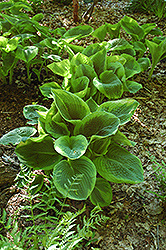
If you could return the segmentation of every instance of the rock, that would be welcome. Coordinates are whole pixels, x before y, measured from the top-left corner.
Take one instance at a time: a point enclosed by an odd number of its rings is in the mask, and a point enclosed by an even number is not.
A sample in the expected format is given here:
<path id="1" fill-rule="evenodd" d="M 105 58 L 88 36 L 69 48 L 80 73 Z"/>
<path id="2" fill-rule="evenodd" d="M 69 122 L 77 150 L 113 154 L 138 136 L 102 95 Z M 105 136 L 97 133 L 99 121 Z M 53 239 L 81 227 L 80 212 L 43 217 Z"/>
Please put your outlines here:
<path id="1" fill-rule="evenodd" d="M 163 210 L 163 209 L 160 205 L 158 200 L 155 199 L 151 201 L 149 205 L 147 205 L 144 207 L 147 213 L 151 215 L 155 215 L 160 214 Z"/>

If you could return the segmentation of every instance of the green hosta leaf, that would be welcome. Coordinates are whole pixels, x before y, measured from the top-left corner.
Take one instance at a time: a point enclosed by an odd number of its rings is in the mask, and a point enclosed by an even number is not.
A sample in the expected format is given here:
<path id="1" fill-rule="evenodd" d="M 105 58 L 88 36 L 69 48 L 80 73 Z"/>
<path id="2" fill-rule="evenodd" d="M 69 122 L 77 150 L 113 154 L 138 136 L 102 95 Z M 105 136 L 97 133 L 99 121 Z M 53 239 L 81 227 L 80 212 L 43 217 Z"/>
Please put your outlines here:
<path id="1" fill-rule="evenodd" d="M 61 57 L 57 55 L 44 53 L 41 57 L 47 60 L 47 59 L 51 59 L 53 61 L 61 61 Z"/>
<path id="2" fill-rule="evenodd" d="M 105 24 L 101 26 L 95 30 L 92 34 L 92 36 L 97 38 L 101 41 L 104 41 L 105 37 L 107 33 L 107 27 Z"/>
<path id="3" fill-rule="evenodd" d="M 46 119 L 45 128 L 45 129 L 47 132 L 48 133 L 55 138 L 58 138 L 65 135 L 69 135 L 71 133 L 68 130 L 67 126 L 63 123 L 57 122 L 52 120 L 48 121 Z"/>
<path id="4" fill-rule="evenodd" d="M 151 63 L 149 58 L 139 58 L 137 61 L 139 64 L 141 68 L 141 72 L 144 72 L 145 71 L 150 67 Z"/>
<path id="5" fill-rule="evenodd" d="M 78 77 L 84 76 L 88 77 L 89 81 L 90 81 L 90 85 L 92 84 L 94 77 L 98 76 L 97 75 L 93 68 L 93 67 L 90 66 L 86 64 L 81 64 L 77 67 L 76 72 L 74 76 L 76 78 L 80 78 Z"/>
<path id="6" fill-rule="evenodd" d="M 94 162 L 100 175 L 107 180 L 116 183 L 129 183 L 133 184 L 142 182 L 143 180 L 143 169 L 140 160 L 135 156 L 130 153 L 125 149 L 114 143 L 110 145 L 108 154 L 107 155 L 96 158 Z"/>
<path id="7" fill-rule="evenodd" d="M 23 110 L 23 114 L 26 119 L 30 120 L 30 121 L 26 123 L 31 124 L 33 125 L 38 123 L 38 119 L 40 116 L 37 112 L 37 111 L 46 112 L 49 110 L 45 107 L 40 105 L 34 104 L 36 105 L 29 105 L 25 106 Z"/>
<path id="8" fill-rule="evenodd" d="M 90 97 L 86 102 L 88 105 L 90 109 L 90 110 L 92 113 L 96 111 L 98 107 L 98 104 L 94 101 L 92 97 Z"/>
<path id="9" fill-rule="evenodd" d="M 53 177 L 54 183 L 59 192 L 65 197 L 66 197 L 77 200 L 86 200 L 91 193 L 94 188 L 96 180 L 96 168 L 92 161 L 83 155 L 82 157 L 76 160 L 72 161 L 71 160 L 67 161 L 62 161 L 56 165 L 55 165 L 53 173 Z"/>
<path id="10" fill-rule="evenodd" d="M 155 29 L 156 26 L 158 26 L 154 23 L 146 23 L 142 25 L 141 24 L 141 28 L 143 28 L 145 35 L 145 36 L 150 33 L 153 29 Z M 160 34 L 155 34 L 158 35 L 162 35 Z"/>
<path id="11" fill-rule="evenodd" d="M 107 56 L 106 50 L 105 48 L 101 50 L 91 57 L 91 59 L 93 63 L 96 74 L 97 72 L 98 77 L 105 69 L 106 56 Z"/>
<path id="12" fill-rule="evenodd" d="M 107 61 L 107 70 L 112 70 L 114 74 L 116 74 L 121 81 L 125 81 L 125 70 L 123 66 L 120 62 L 116 61 L 118 62 L 113 62 L 109 61 L 109 58 Z"/>
<path id="13" fill-rule="evenodd" d="M 29 39 L 33 37 L 35 37 L 35 35 L 31 34 L 27 34 L 29 33 L 25 34 L 19 34 L 13 37 L 14 38 L 18 37 L 20 40 L 19 42 L 24 42 L 24 41 Z"/>
<path id="14" fill-rule="evenodd" d="M 109 34 L 111 38 L 112 39 L 121 37 L 120 36 L 121 23 L 119 21 L 118 23 L 111 25 L 113 24 L 107 23 L 106 22 L 107 31 Z"/>
<path id="15" fill-rule="evenodd" d="M 21 142 L 22 141 L 24 141 L 35 134 L 38 131 L 34 128 L 30 127 L 19 127 L 21 128 L 17 128 L 11 131 L 4 135 L 0 138 L 0 144 L 5 145 L 7 145 L 11 143 L 11 144 L 15 145 Z"/>
<path id="16" fill-rule="evenodd" d="M 46 135 L 35 138 L 31 138 L 27 140 L 25 141 L 27 142 L 20 142 L 17 146 L 15 151 L 20 161 L 24 164 L 35 169 L 38 169 L 49 170 L 53 168 L 55 164 L 56 164 L 61 160 L 61 156 L 54 150 L 54 146 L 52 138 L 47 135 Z"/>
<path id="17" fill-rule="evenodd" d="M 141 72 L 141 68 L 139 64 L 135 59 L 135 58 L 127 54 L 122 54 L 121 56 L 126 59 L 126 61 L 124 65 L 126 78 L 127 79 L 131 77 L 136 74 L 140 73 Z"/>
<path id="18" fill-rule="evenodd" d="M 126 85 L 127 89 L 129 92 L 134 94 L 135 93 L 139 91 L 142 87 L 142 85 L 134 81 L 126 81 Z"/>
<path id="19" fill-rule="evenodd" d="M 31 194 L 33 195 L 40 191 L 43 186 L 44 182 L 44 176 L 40 174 L 38 175 L 37 175 L 31 184 Z"/>
<path id="20" fill-rule="evenodd" d="M 2 36 L 0 36 L 0 49 L 6 48 L 7 42 L 8 44 L 8 39 Z"/>
<path id="21" fill-rule="evenodd" d="M 81 52 L 81 54 L 84 49 L 84 47 L 72 44 L 66 43 L 67 48 L 68 47 L 76 54 L 80 52 Z M 64 42 L 65 44 L 65 41 Z"/>
<path id="22" fill-rule="evenodd" d="M 93 43 L 95 44 L 91 44 L 84 49 L 82 53 L 83 54 L 89 57 L 92 56 L 98 52 L 103 49 L 103 46 L 102 46 L 97 43 Z"/>
<path id="23" fill-rule="evenodd" d="M 150 78 L 151 77 L 154 69 L 158 62 L 162 59 L 166 57 L 166 38 L 159 44 L 155 44 L 157 43 L 147 40 L 146 39 L 146 44 L 148 47 L 150 51 L 152 58 L 152 65 L 151 69 L 149 73 Z"/>
<path id="24" fill-rule="evenodd" d="M 160 30 L 161 29 L 157 27 L 157 28 L 152 29 L 150 32 L 151 35 L 159 36 L 163 36 L 163 32 Z"/>
<path id="25" fill-rule="evenodd" d="M 4 76 L 7 76 L 10 69 L 16 64 L 17 60 L 15 56 L 15 52 L 9 52 L 7 53 L 3 51 L 2 54 L 3 63 L 3 67 L 1 67 L 1 69 L 3 73 Z"/>
<path id="26" fill-rule="evenodd" d="M 71 92 L 75 93 L 75 94 L 81 98 L 82 98 L 86 95 L 88 88 L 89 81 L 88 77 L 84 76 L 82 76 L 76 79 L 73 79 L 72 77 L 71 82 L 71 88 L 72 86 Z"/>
<path id="27" fill-rule="evenodd" d="M 95 186 L 90 196 L 90 201 L 91 199 L 92 204 L 97 205 L 99 205 L 101 207 L 107 206 L 111 203 L 112 199 L 112 190 L 110 185 L 109 182 L 102 178 L 98 178 L 97 177 Z"/>
<path id="28" fill-rule="evenodd" d="M 63 136 L 56 140 L 54 146 L 55 150 L 60 154 L 72 160 L 78 159 L 79 158 L 85 153 L 88 146 L 88 142 L 86 138 L 82 135 L 77 135 L 79 136 L 70 136 L 72 137 L 67 136 Z"/>
<path id="29" fill-rule="evenodd" d="M 39 13 L 35 15 L 32 17 L 32 20 L 38 21 L 38 22 L 42 20 L 44 17 L 45 16 L 41 13 Z"/>
<path id="30" fill-rule="evenodd" d="M 90 113 L 90 110 L 88 106 L 82 99 L 75 95 L 69 92 L 62 90 L 56 89 L 58 90 L 53 89 L 55 90 L 52 90 L 53 96 L 55 100 L 56 105 L 60 113 L 65 120 L 70 122 L 74 124 L 81 120 L 87 115 Z"/>
<path id="31" fill-rule="evenodd" d="M 56 39 L 51 37 L 52 38 L 49 37 L 43 40 L 39 43 L 41 46 L 46 47 L 54 51 L 59 51 L 60 47 L 60 46 L 57 41 Z"/>
<path id="32" fill-rule="evenodd" d="M 94 78 L 93 83 L 96 88 L 103 94 L 110 99 L 116 99 L 121 97 L 123 93 L 123 85 L 122 83 L 116 75 L 111 71 L 104 71 L 100 76 L 101 81 L 96 77 Z"/>
<path id="33" fill-rule="evenodd" d="M 92 33 L 93 29 L 91 26 L 87 25 L 81 25 L 70 29 L 64 34 L 62 38 L 66 40 L 65 41 L 69 43 L 70 42 L 76 39 L 80 39 L 81 38 L 86 37 Z"/>
<path id="34" fill-rule="evenodd" d="M 141 40 L 144 36 L 145 34 L 144 29 L 140 26 L 139 25 L 133 18 L 126 16 L 124 16 L 122 20 L 121 18 L 121 25 L 124 30 L 129 34 L 132 36 L 135 41 L 137 40 Z"/>
<path id="35" fill-rule="evenodd" d="M 123 57 L 118 55 L 112 55 L 114 56 L 110 55 L 112 56 L 107 56 L 107 57 L 106 61 L 107 59 L 106 64 L 106 69 L 110 69 L 108 68 L 111 67 L 111 63 L 115 63 L 118 62 L 122 64 L 123 66 L 127 60 Z"/>
<path id="36" fill-rule="evenodd" d="M 136 51 L 140 52 L 140 53 L 143 57 L 145 50 L 146 52 L 146 46 L 144 45 L 145 44 L 139 41 L 137 41 L 133 43 L 133 46 Z"/>
<path id="37" fill-rule="evenodd" d="M 38 53 L 38 47 L 34 46 L 31 46 L 23 47 L 19 45 L 16 52 L 16 56 L 17 58 L 22 60 L 26 63 L 29 63 Z"/>
<path id="38" fill-rule="evenodd" d="M 46 83 L 39 87 L 42 94 L 47 97 L 50 98 L 52 98 L 51 94 L 52 95 L 51 89 L 61 89 L 61 88 L 58 83 L 54 82 L 49 82 L 51 83 Z"/>
<path id="39" fill-rule="evenodd" d="M 55 138 L 59 138 L 60 136 L 69 135 L 70 133 L 65 123 L 62 122 L 62 119 L 54 102 L 53 102 L 51 106 L 51 107 L 47 113 L 45 121 L 45 131 Z"/>
<path id="40" fill-rule="evenodd" d="M 119 126 L 119 119 L 115 116 L 112 114 L 104 112 L 98 111 L 88 115 L 84 118 L 83 118 L 82 122 L 78 123 L 75 128 L 74 133 L 76 135 L 81 134 L 87 137 L 87 138 L 92 137 L 91 139 L 107 137 L 111 135 L 115 134 Z"/>
<path id="41" fill-rule="evenodd" d="M 65 77 L 69 77 L 71 76 L 70 71 L 70 63 L 68 59 L 64 59 L 63 61 L 59 62 L 54 62 L 48 65 L 47 67 L 51 70 L 54 72 L 52 73 Z"/>
<path id="42" fill-rule="evenodd" d="M 104 155 L 106 154 L 108 150 L 108 146 L 109 146 L 111 142 L 111 138 L 115 136 L 110 136 L 112 137 L 100 138 L 93 141 L 92 142 L 90 145 L 90 148 L 93 153 L 94 154 L 99 156 L 100 155 Z"/>
<path id="43" fill-rule="evenodd" d="M 6 46 L 2 48 L 4 51 L 8 53 L 8 52 L 13 51 L 18 47 L 19 39 L 21 38 L 18 37 L 14 37 L 16 38 L 11 38 L 9 41 L 7 38 L 8 42 L 7 41 Z M 1 36 L 0 39 L 0 50 L 1 48 L 1 44 L 2 46 L 1 41 Z"/>
<path id="44" fill-rule="evenodd" d="M 135 146 L 136 144 L 136 143 L 129 140 L 127 138 L 123 133 L 118 130 L 116 134 L 112 136 L 111 135 L 111 139 L 112 141 L 121 145 L 128 146 Z"/>
<path id="45" fill-rule="evenodd" d="M 118 117 L 120 119 L 120 123 L 121 125 L 126 123 L 130 120 L 139 104 L 136 100 L 128 98 L 125 99 L 124 99 L 113 101 L 109 101 L 104 103 L 99 106 L 98 111 L 103 111 L 111 113 Z"/>
<path id="46" fill-rule="evenodd" d="M 128 43 L 125 39 L 121 38 L 117 38 L 112 40 L 111 40 L 107 42 L 107 47 L 106 45 L 107 51 L 122 51 L 127 49 L 131 49 L 134 47 Z"/>
<path id="47" fill-rule="evenodd" d="M 78 66 L 81 64 L 83 64 L 88 65 L 92 67 L 93 65 L 93 64 L 89 57 L 87 57 L 87 56 L 80 53 L 78 53 L 74 56 L 73 57 L 71 61 L 71 70 L 72 74 L 75 74 L 76 71 Z"/>

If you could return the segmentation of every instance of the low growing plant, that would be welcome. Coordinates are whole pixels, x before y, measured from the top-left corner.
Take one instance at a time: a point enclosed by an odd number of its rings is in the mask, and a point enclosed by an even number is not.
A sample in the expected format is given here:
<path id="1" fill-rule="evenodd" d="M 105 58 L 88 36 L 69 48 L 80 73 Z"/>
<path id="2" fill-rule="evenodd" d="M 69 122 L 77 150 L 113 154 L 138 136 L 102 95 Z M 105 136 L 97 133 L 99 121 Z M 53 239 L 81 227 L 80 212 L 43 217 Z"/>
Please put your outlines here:
<path id="1" fill-rule="evenodd" d="M 0 248 L 8 250 L 15 249 L 19 250 L 34 249 L 45 249 L 49 250 L 54 249 L 76 249 L 83 239 L 87 241 L 92 238 L 93 232 L 96 228 L 96 226 L 106 222 L 108 218 L 100 214 L 101 210 L 99 207 L 95 207 L 90 213 L 89 219 L 87 216 L 83 215 L 81 220 L 81 215 L 86 211 L 85 207 L 74 213 L 68 210 L 67 209 L 68 205 L 61 201 L 56 197 L 52 181 L 47 175 L 36 175 L 38 179 L 40 176 L 44 179 L 46 179 L 41 190 L 41 185 L 34 180 L 34 176 L 35 174 L 24 166 L 22 166 L 21 171 L 17 179 L 17 186 L 24 190 L 28 194 L 24 196 L 24 201 L 27 205 L 22 206 L 13 216 L 8 218 L 4 208 L 0 221 L 8 233 L 8 238 L 0 234 Z M 21 228 L 21 219 L 26 223 L 26 227 Z M 62 211 L 64 205 L 66 212 Z"/>
<path id="2" fill-rule="evenodd" d="M 162 163 L 163 164 L 159 164 L 156 159 L 156 158 L 151 156 L 150 159 L 153 165 L 154 174 L 159 187 L 159 191 L 160 190 L 158 193 L 151 191 L 149 192 L 155 194 L 157 198 L 165 202 L 166 202 L 166 165 L 163 160 Z"/>
<path id="3" fill-rule="evenodd" d="M 3 136 L 0 140 L 1 145 L 11 143 L 18 144 L 15 151 L 20 161 L 27 166 L 34 169 L 39 169 L 52 172 L 54 184 L 58 192 L 62 197 L 66 197 L 77 200 L 86 200 L 89 196 L 92 204 L 103 206 L 109 205 L 112 199 L 112 192 L 109 182 L 122 183 L 138 183 L 143 181 L 143 170 L 140 160 L 121 146 L 127 145 L 131 146 L 134 144 L 126 138 L 119 130 L 120 125 L 124 124 L 130 120 L 139 103 L 132 99 L 125 99 L 114 101 L 108 101 L 100 105 L 100 106 L 91 98 L 86 102 L 76 95 L 67 91 L 60 89 L 52 89 L 53 102 L 50 109 L 37 105 L 24 106 L 24 116 L 29 119 L 31 124 L 37 124 L 39 137 L 27 138 L 34 134 L 35 130 L 30 127 L 20 128 L 14 130 Z"/>
<path id="4" fill-rule="evenodd" d="M 127 8 L 128 11 L 132 11 L 136 12 L 140 11 L 146 13 L 151 13 L 156 15 L 159 19 L 166 17 L 166 1 L 164 0 L 135 0 L 131 0 L 128 5 Z"/>

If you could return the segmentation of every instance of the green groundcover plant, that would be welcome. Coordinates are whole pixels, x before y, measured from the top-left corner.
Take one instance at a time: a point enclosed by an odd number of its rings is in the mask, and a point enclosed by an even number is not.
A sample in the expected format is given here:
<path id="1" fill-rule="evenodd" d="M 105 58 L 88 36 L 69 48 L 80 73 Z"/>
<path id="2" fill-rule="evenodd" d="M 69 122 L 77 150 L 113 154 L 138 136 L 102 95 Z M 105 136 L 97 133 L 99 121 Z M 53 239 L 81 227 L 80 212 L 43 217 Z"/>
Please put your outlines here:
<path id="1" fill-rule="evenodd" d="M 155 14 L 158 18 L 165 18 L 166 16 L 166 1 L 164 0 L 134 0 L 130 0 L 128 5 L 127 8 L 128 11 L 139 11 L 147 13 L 151 13 Z"/>
<path id="2" fill-rule="evenodd" d="M 39 175 L 34 173 L 25 166 L 21 166 L 21 171 L 16 179 L 17 187 L 24 190 L 27 194 L 23 196 L 25 205 L 18 209 L 13 216 L 8 218 L 5 208 L 2 213 L 0 221 L 2 228 L 0 228 L 0 249 L 5 250 L 18 249 L 16 250 L 39 249 L 45 249 L 49 250 L 62 249 L 80 249 L 83 240 L 87 244 L 96 240 L 94 237 L 97 226 L 100 226 L 108 220 L 108 217 L 102 215 L 100 207 L 95 207 L 90 213 L 89 218 L 85 214 L 86 209 L 85 205 L 82 209 L 75 212 L 69 211 L 69 205 L 65 204 L 65 199 L 60 201 L 56 196 L 53 183 L 49 176 L 43 174 Z M 42 189 L 40 190 L 41 185 L 35 181 L 40 178 L 44 180 L 42 184 Z M 4 227 L 9 237 L 4 236 L 1 231 Z M 20 221 L 23 220 L 26 222 L 26 227 L 21 227 Z"/>
<path id="3" fill-rule="evenodd" d="M 71 61 L 74 54 L 81 53 L 82 58 L 77 57 L 77 61 L 81 59 L 80 64 L 87 64 L 86 69 L 80 69 L 76 74 L 76 79 L 72 76 L 70 85 L 72 90 L 75 80 L 80 81 L 81 88 L 86 89 L 92 88 L 90 95 L 95 95 L 96 88 L 103 94 L 107 96 L 106 89 L 101 82 L 108 78 L 113 80 L 120 90 L 117 99 L 123 94 L 123 91 L 129 91 L 133 93 L 137 92 L 142 86 L 131 79 L 134 75 L 146 70 L 150 67 L 151 63 L 148 57 L 144 55 L 148 47 L 152 58 L 152 66 L 149 74 L 150 78 L 156 65 L 156 64 L 166 56 L 165 39 L 162 35 L 162 32 L 158 29 L 154 23 L 140 25 L 132 18 L 125 16 L 116 24 L 112 24 L 106 23 L 98 28 L 94 32 L 92 27 L 88 25 L 80 25 L 67 31 L 65 28 L 59 28 L 52 30 L 45 26 L 40 25 L 40 21 L 44 18 L 43 13 L 39 13 L 30 18 L 28 14 L 21 10 L 32 11 L 31 5 L 24 2 L 10 1 L 0 3 L 0 10 L 2 11 L 0 19 L 0 28 L 1 32 L 0 41 L 0 49 L 1 61 L 0 76 L 5 84 L 7 83 L 6 78 L 9 73 L 9 83 L 12 83 L 14 70 L 19 60 L 25 63 L 27 70 L 27 78 L 29 85 L 31 81 L 32 70 L 37 76 L 39 81 L 41 80 L 40 76 L 43 66 L 47 70 L 46 66 L 51 62 L 56 62 L 63 61 L 60 67 L 64 67 L 69 69 L 68 60 L 62 60 L 64 51 L 68 53 L 69 60 L 72 66 L 75 60 Z M 90 35 L 100 40 L 100 43 L 93 44 L 87 48 L 73 44 L 72 42 L 77 39 L 82 39 Z M 93 62 L 96 75 L 91 72 L 90 81 L 88 84 L 86 72 L 88 66 L 92 67 Z M 66 82 L 68 77 L 64 72 L 58 72 L 53 63 L 49 68 L 55 73 L 65 77 Z M 122 28 L 129 36 L 128 41 L 119 36 Z M 148 34 L 160 36 L 161 37 L 155 37 L 152 41 L 145 39 Z M 96 67 L 98 55 L 101 59 L 100 68 Z M 111 40 L 105 42 L 106 33 L 110 35 Z M 89 63 L 86 59 L 86 56 L 89 57 Z M 71 91 L 78 92 L 77 88 Z M 122 57 L 116 57 L 112 58 L 113 55 Z M 70 72 L 73 74 L 75 68 Z M 94 77 L 96 80 L 91 83 Z M 109 54 L 109 59 L 105 56 Z M 85 71 L 81 74 L 79 71 Z M 86 76 L 83 78 L 78 78 L 82 76 Z M 68 86 L 64 88 L 68 90 Z M 123 71 L 125 71 L 125 78 Z M 97 98 L 103 97 L 101 95 Z M 100 74 L 102 79 L 99 78 Z M 112 75 L 110 73 L 112 69 Z"/>
<path id="4" fill-rule="evenodd" d="M 36 124 L 38 128 L 38 136 L 29 138 L 34 135 L 36 129 L 32 127 L 25 127 L 16 129 L 3 136 L 0 140 L 1 145 L 10 143 L 17 144 L 15 151 L 20 161 L 27 166 L 34 169 L 40 169 L 46 171 L 50 171 L 53 175 L 53 179 L 57 194 L 61 197 L 66 197 L 77 200 L 85 200 L 89 197 L 93 204 L 103 206 L 109 205 L 112 199 L 112 194 L 111 187 L 109 182 L 120 183 L 138 183 L 143 181 L 143 169 L 140 160 L 121 146 L 127 145 L 131 146 L 134 144 L 125 137 L 119 130 L 120 125 L 127 123 L 131 118 L 139 103 L 132 99 L 125 99 L 105 102 L 98 106 L 92 98 L 85 101 L 73 93 L 60 89 L 52 89 L 52 95 L 54 101 L 49 109 L 39 105 L 29 105 L 24 107 L 24 116 L 29 120 L 29 124 Z"/>
<path id="5" fill-rule="evenodd" d="M 163 200 L 161 201 L 166 202 L 166 165 L 163 160 L 162 163 L 163 164 L 158 163 L 155 157 L 154 156 L 150 156 L 150 159 L 153 165 L 152 166 L 154 171 L 153 174 L 154 175 L 159 187 L 159 191 L 157 192 L 149 191 L 149 192 L 154 194 L 156 197 L 158 199 Z"/>

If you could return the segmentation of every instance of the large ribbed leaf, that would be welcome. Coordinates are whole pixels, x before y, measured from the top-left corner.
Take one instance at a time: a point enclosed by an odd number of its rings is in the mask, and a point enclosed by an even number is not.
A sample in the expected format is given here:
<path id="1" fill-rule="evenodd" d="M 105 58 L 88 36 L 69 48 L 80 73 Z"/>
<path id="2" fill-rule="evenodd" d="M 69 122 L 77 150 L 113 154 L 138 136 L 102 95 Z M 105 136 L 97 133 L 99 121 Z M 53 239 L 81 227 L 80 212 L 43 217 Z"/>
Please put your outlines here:
<path id="1" fill-rule="evenodd" d="M 52 138 L 47 135 L 46 135 L 35 138 L 31 138 L 27 140 L 25 141 L 27 142 L 20 142 L 17 146 L 15 151 L 20 161 L 24 164 L 35 169 L 40 169 L 47 170 L 52 169 L 55 164 L 57 164 L 61 158 L 61 156 L 55 151 L 53 142 Z"/>
<path id="2" fill-rule="evenodd" d="M 91 57 L 91 59 L 93 63 L 95 71 L 99 77 L 100 75 L 105 69 L 106 55 L 107 57 L 106 49 L 104 48 L 105 49 L 101 50 Z"/>
<path id="3" fill-rule="evenodd" d="M 124 30 L 133 37 L 134 40 L 140 40 L 144 37 L 145 33 L 143 28 L 140 26 L 139 25 L 133 18 L 126 16 L 124 16 L 122 20 L 121 18 L 121 25 Z"/>
<path id="4" fill-rule="evenodd" d="M 57 89 L 56 91 L 55 88 L 52 92 L 55 100 L 56 105 L 60 113 L 65 120 L 75 124 L 79 121 L 83 119 L 86 115 L 90 113 L 90 110 L 88 106 L 82 99 L 75 95 L 69 92 L 62 90 Z"/>
<path id="5" fill-rule="evenodd" d="M 111 138 L 112 142 L 115 142 L 121 145 L 128 146 L 135 146 L 136 144 L 135 142 L 128 140 L 126 136 L 121 132 L 118 130 L 116 134 L 112 136 L 111 136 L 110 140 Z"/>
<path id="6" fill-rule="evenodd" d="M 126 61 L 124 65 L 123 65 L 125 69 L 126 80 L 127 79 L 131 77 L 136 74 L 140 73 L 141 72 L 141 68 L 139 64 L 135 59 L 133 56 L 127 54 L 123 54 L 120 56 L 126 59 Z"/>
<path id="7" fill-rule="evenodd" d="M 79 39 L 85 37 L 86 37 L 92 33 L 93 29 L 91 26 L 87 25 L 80 25 L 75 27 L 71 29 L 70 29 L 64 34 L 62 38 L 66 40 L 65 41 L 69 43 L 70 42 L 76 39 L 76 38 Z"/>
<path id="8" fill-rule="evenodd" d="M 109 101 L 102 104 L 98 107 L 98 111 L 105 111 L 113 114 L 119 118 L 121 124 L 124 124 L 130 120 L 139 104 L 136 100 L 128 98 L 125 99 L 124 99 L 113 101 Z"/>
<path id="9" fill-rule="evenodd" d="M 90 201 L 91 199 L 92 204 L 97 205 L 101 206 L 99 207 L 107 206 L 111 203 L 112 199 L 112 190 L 110 185 L 109 182 L 102 178 L 98 178 L 97 177 L 95 186 L 90 196 Z"/>
<path id="10" fill-rule="evenodd" d="M 54 183 L 57 189 L 64 197 L 68 197 L 72 199 L 79 200 L 86 200 L 91 193 L 94 188 L 96 180 L 96 168 L 92 161 L 83 155 L 82 157 L 78 159 L 73 161 L 69 160 L 68 161 L 64 160 L 55 165 L 53 173 L 53 177 Z"/>
<path id="11" fill-rule="evenodd" d="M 128 43 L 124 38 L 115 38 L 117 39 L 109 40 L 107 43 L 107 52 L 108 50 L 111 51 L 122 51 L 127 49 L 131 49 L 134 47 Z"/>
<path id="12" fill-rule="evenodd" d="M 29 137 L 34 135 L 37 131 L 35 128 L 31 127 L 19 127 L 21 128 L 17 128 L 13 130 L 12 130 L 6 134 L 4 135 L 0 138 L 0 144 L 5 145 L 7 145 L 11 143 L 11 144 L 15 145 L 21 142 L 22 141 L 24 141 L 28 139 Z"/>
<path id="13" fill-rule="evenodd" d="M 58 83 L 54 82 L 48 82 L 50 83 L 46 83 L 39 87 L 42 94 L 47 97 L 50 98 L 51 98 L 51 89 L 61 89 L 61 88 Z"/>
<path id="14" fill-rule="evenodd" d="M 63 61 L 59 62 L 54 62 L 48 65 L 47 67 L 51 70 L 54 72 L 52 73 L 65 77 L 70 77 L 70 63 L 68 59 L 64 59 Z"/>
<path id="15" fill-rule="evenodd" d="M 107 180 L 116 183 L 129 183 L 133 184 L 142 182 L 143 180 L 143 169 L 141 163 L 141 161 L 135 156 L 130 153 L 125 149 L 114 143 L 109 146 L 109 150 L 107 154 L 103 156 L 96 158 L 94 162 L 100 175 Z"/>
<path id="16" fill-rule="evenodd" d="M 110 99 L 116 99 L 121 97 L 123 93 L 123 85 L 122 83 L 116 75 L 111 71 L 104 71 L 100 76 L 100 80 L 96 77 L 94 78 L 93 83 L 96 88 L 103 94 Z"/>
<path id="17" fill-rule="evenodd" d="M 73 79 L 72 77 L 71 82 L 72 89 L 71 91 L 81 98 L 82 98 L 86 95 L 88 87 L 89 81 L 88 77 L 84 76 L 82 76 L 76 79 Z"/>
<path id="18" fill-rule="evenodd" d="M 86 116 L 81 122 L 76 125 L 74 132 L 75 135 L 81 134 L 87 137 L 88 138 L 92 137 L 92 139 L 96 138 L 100 138 L 107 137 L 116 133 L 117 130 L 120 122 L 118 118 L 114 115 L 109 113 L 98 111 L 95 112 Z"/>
<path id="19" fill-rule="evenodd" d="M 33 124 L 31 125 L 37 124 L 38 120 L 39 116 L 40 117 L 39 113 L 37 113 L 37 111 L 46 112 L 49 110 L 45 107 L 40 105 L 35 104 L 33 105 L 29 105 L 25 106 L 23 110 L 23 114 L 26 119 L 31 120 L 26 123 L 31 124 Z"/>
<path id="20" fill-rule="evenodd" d="M 19 45 L 16 52 L 16 56 L 17 58 L 22 60 L 26 63 L 29 63 L 38 53 L 38 47 L 34 46 L 31 46 L 23 47 Z"/>
<path id="21" fill-rule="evenodd" d="M 75 74 L 77 67 L 82 64 L 88 65 L 92 67 L 93 65 L 92 60 L 91 62 L 90 58 L 85 55 L 82 54 L 82 53 L 78 53 L 74 56 L 73 57 L 71 61 L 71 70 L 72 74 Z"/>
<path id="22" fill-rule="evenodd" d="M 77 135 L 79 136 L 70 136 L 72 137 L 66 136 L 62 136 L 58 139 L 55 141 L 54 146 L 55 150 L 60 154 L 63 156 L 67 157 L 72 160 L 74 160 L 80 158 L 85 152 L 88 146 L 88 142 L 86 138 L 82 135 Z"/>
<path id="23" fill-rule="evenodd" d="M 82 53 L 83 54 L 89 57 L 95 54 L 99 51 L 103 49 L 103 47 L 97 43 L 93 43 L 95 44 L 91 44 L 84 49 Z"/>
<path id="24" fill-rule="evenodd" d="M 50 134 L 51 136 L 55 138 L 59 138 L 60 136 L 69 135 L 70 133 L 65 123 L 62 122 L 62 118 L 59 114 L 58 109 L 56 107 L 55 103 L 53 102 L 50 109 L 49 110 L 46 116 L 45 124 L 45 128 L 46 132 Z"/>
<path id="25" fill-rule="evenodd" d="M 76 72 L 74 76 L 76 78 L 83 76 L 85 76 L 89 78 L 90 82 L 90 84 L 93 80 L 95 76 L 96 77 L 97 75 L 93 68 L 93 67 L 90 66 L 86 64 L 81 64 L 77 67 Z"/>

